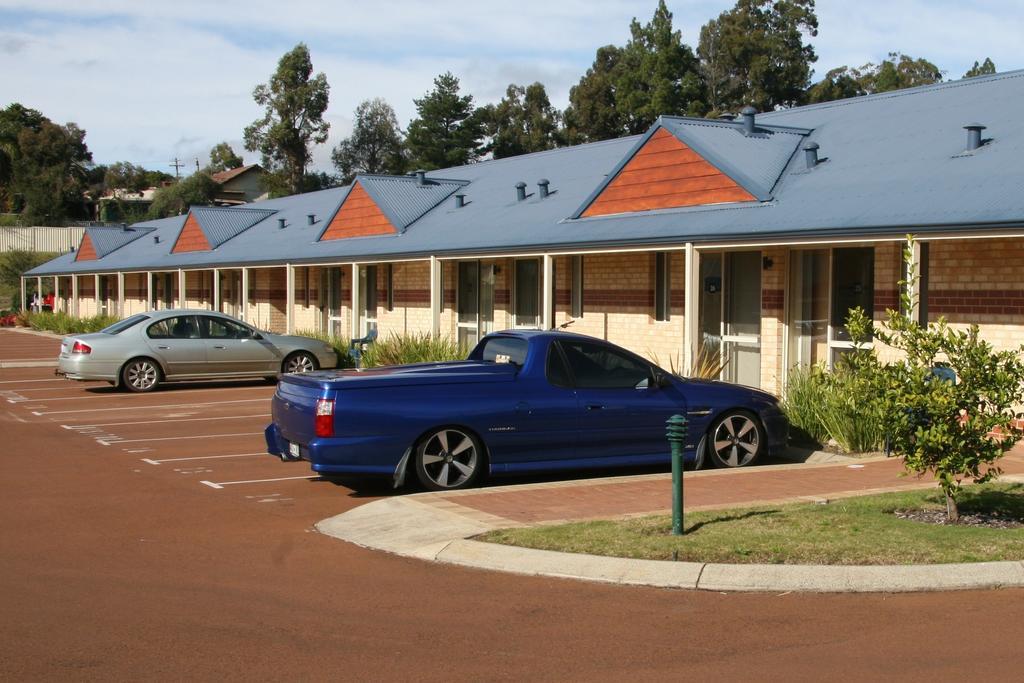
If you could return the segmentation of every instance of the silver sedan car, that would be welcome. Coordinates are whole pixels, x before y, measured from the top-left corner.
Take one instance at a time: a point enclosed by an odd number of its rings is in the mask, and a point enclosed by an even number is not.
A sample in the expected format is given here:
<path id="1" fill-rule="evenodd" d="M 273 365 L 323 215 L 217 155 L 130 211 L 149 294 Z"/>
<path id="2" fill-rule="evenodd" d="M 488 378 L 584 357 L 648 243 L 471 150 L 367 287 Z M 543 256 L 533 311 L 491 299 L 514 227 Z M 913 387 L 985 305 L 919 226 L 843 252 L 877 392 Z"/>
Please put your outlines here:
<path id="1" fill-rule="evenodd" d="M 338 360 L 334 347 L 324 342 L 302 336 L 278 335 L 258 330 L 227 315 L 205 310 L 164 310 L 133 315 L 96 333 L 68 336 L 62 340 L 57 373 L 74 380 L 104 380 L 136 392 L 151 391 L 164 381 L 274 377 L 279 373 L 303 372 L 336 367 Z"/>

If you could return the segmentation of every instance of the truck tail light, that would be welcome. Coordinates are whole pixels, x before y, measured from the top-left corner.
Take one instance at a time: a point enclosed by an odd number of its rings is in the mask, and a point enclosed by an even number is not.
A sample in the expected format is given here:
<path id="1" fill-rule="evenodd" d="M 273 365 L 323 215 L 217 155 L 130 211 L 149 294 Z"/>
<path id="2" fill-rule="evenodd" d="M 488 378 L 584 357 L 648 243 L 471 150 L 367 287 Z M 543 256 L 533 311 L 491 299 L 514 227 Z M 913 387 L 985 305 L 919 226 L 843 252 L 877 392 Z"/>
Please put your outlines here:
<path id="1" fill-rule="evenodd" d="M 334 421 L 333 421 L 335 402 L 333 399 L 319 399 L 316 404 L 315 423 L 315 435 L 318 437 L 332 437 L 334 434 Z"/>
<path id="2" fill-rule="evenodd" d="M 88 345 L 76 340 L 72 348 L 71 353 L 76 354 L 90 354 L 92 349 Z"/>

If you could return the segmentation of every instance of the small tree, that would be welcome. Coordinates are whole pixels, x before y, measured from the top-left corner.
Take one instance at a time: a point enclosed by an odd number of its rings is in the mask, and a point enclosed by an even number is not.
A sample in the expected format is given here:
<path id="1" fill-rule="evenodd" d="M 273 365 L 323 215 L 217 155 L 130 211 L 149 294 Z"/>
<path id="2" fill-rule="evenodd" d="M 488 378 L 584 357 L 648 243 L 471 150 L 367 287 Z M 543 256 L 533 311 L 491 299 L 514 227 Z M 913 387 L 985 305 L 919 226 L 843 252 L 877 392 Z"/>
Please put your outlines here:
<path id="1" fill-rule="evenodd" d="M 913 294 L 917 283 L 911 256 L 914 245 L 913 237 L 908 235 L 905 256 L 908 267 L 907 280 L 900 283 L 903 288 L 901 311 L 888 310 L 886 323 L 876 334 L 883 342 L 906 353 L 905 361 L 882 366 L 880 375 L 886 425 L 893 453 L 903 458 L 906 470 L 920 474 L 933 471 L 945 496 L 949 521 L 957 522 L 959 515 L 956 498 L 963 480 L 969 479 L 977 483 L 989 481 L 1001 473 L 995 462 L 1021 438 L 1012 428 L 1013 408 L 1024 402 L 1024 364 L 1021 360 L 1022 347 L 1016 350 L 998 351 L 981 338 L 976 323 L 967 330 L 952 329 L 943 317 L 933 324 L 921 326 L 912 318 L 918 302 Z M 955 381 L 944 380 L 933 369 L 941 366 L 950 368 L 955 374 Z"/>

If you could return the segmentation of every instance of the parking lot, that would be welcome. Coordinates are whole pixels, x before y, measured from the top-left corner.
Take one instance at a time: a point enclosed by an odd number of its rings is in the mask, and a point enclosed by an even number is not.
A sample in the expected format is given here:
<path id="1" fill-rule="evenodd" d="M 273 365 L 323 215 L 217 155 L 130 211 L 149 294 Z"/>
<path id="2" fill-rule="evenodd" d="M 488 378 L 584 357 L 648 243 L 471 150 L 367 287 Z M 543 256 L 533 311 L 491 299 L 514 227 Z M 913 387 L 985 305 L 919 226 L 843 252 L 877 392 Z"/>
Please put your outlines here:
<path id="1" fill-rule="evenodd" d="M 507 575 L 428 563 L 374 552 L 315 533 L 315 522 L 393 492 L 386 483 L 357 489 L 311 477 L 307 463 L 279 461 L 265 454 L 262 434 L 273 386 L 260 382 L 169 386 L 148 396 L 117 392 L 102 383 L 74 383 L 53 376 L 56 340 L 0 330 L 0 422 L 6 447 L 0 460 L 0 605 L 0 677 L 6 680 L 271 678 L 375 680 L 590 680 L 687 676 L 702 678 L 809 678 L 827 667 L 842 667 L 849 677 L 880 677 L 898 670 L 907 681 L 957 669 L 965 651 L 987 647 L 986 658 L 971 665 L 976 677 L 1008 678 L 1019 665 L 1013 647 L 991 649 L 990 632 L 1019 637 L 1019 590 L 906 595 L 725 595 L 582 583 L 548 578 Z M 898 628 L 904 639 L 877 638 Z M 950 613 L 956 614 L 960 629 L 947 628 Z"/>

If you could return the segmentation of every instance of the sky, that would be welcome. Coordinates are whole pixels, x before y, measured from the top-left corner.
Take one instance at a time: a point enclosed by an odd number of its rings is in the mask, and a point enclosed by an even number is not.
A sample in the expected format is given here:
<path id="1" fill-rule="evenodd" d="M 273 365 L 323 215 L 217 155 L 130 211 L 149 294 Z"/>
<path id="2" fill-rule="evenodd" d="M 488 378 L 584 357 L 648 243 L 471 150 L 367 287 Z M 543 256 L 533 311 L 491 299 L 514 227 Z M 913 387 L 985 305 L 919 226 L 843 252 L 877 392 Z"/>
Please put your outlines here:
<path id="1" fill-rule="evenodd" d="M 626 44 L 631 18 L 649 22 L 658 0 L 538 0 L 457 2 L 446 0 L 311 1 L 225 0 L 0 0 L 0 108 L 17 101 L 61 123 L 73 121 L 87 131 L 86 141 L 97 164 L 124 161 L 170 172 L 174 157 L 187 164 L 183 172 L 194 170 L 196 157 L 205 166 L 211 146 L 227 140 L 248 163 L 258 163 L 258 154 L 243 151 L 242 129 L 262 114 L 252 99 L 253 87 L 268 80 L 281 56 L 302 41 L 309 46 L 315 71 L 326 73 L 330 88 L 330 140 L 314 149 L 313 168 L 331 172 L 330 150 L 351 132 L 352 113 L 361 100 L 381 96 L 393 106 L 403 129 L 415 115 L 413 100 L 429 92 L 437 75 L 450 70 L 479 104 L 499 101 L 509 83 L 543 82 L 555 107 L 565 107 L 570 89 L 591 64 L 598 46 Z M 931 60 L 951 78 L 959 78 L 976 61 L 991 57 L 1000 72 L 1023 68 L 1024 2 L 1017 0 L 818 0 L 819 34 L 809 40 L 818 54 L 814 81 L 833 67 L 881 61 L 891 50 Z M 668 0 L 684 42 L 696 47 L 701 25 L 734 5 L 734 0 Z"/>

